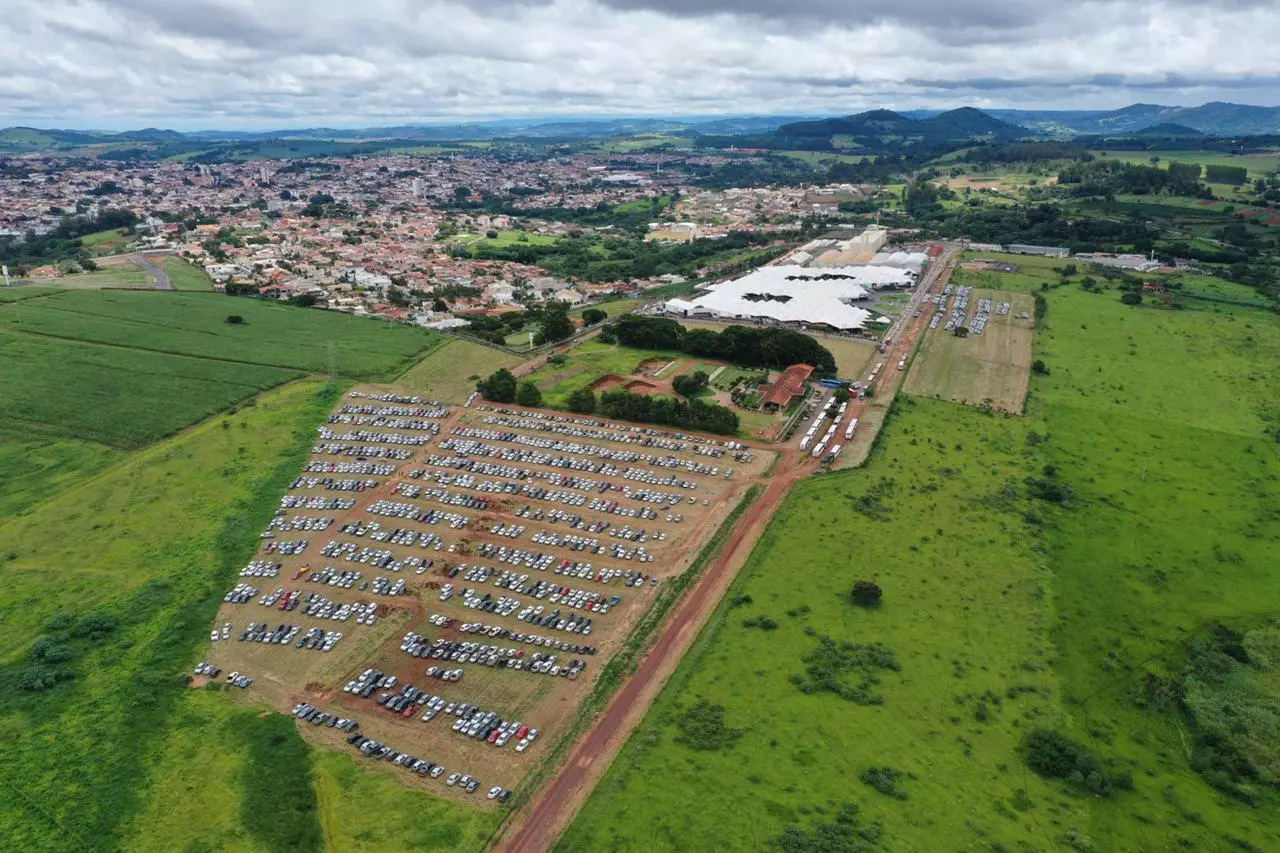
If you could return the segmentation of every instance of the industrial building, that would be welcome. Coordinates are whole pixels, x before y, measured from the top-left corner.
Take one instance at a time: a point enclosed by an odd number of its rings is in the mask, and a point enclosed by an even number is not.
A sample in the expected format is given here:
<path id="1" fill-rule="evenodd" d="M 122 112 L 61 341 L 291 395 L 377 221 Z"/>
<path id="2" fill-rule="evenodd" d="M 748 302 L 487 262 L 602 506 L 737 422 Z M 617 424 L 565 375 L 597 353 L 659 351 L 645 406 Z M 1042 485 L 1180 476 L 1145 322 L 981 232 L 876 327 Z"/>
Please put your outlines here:
<path id="1" fill-rule="evenodd" d="M 664 309 L 669 315 L 685 318 L 705 318 L 775 325 L 789 325 L 850 331 L 863 328 L 874 319 L 869 310 L 851 304 L 867 298 L 870 288 L 909 286 L 915 282 L 915 274 L 908 270 L 887 266 L 853 266 L 818 270 L 794 265 L 760 267 L 737 279 L 709 287 L 705 293 L 691 300 L 673 299 L 665 303 Z M 886 322 L 882 317 L 873 322 Z"/>

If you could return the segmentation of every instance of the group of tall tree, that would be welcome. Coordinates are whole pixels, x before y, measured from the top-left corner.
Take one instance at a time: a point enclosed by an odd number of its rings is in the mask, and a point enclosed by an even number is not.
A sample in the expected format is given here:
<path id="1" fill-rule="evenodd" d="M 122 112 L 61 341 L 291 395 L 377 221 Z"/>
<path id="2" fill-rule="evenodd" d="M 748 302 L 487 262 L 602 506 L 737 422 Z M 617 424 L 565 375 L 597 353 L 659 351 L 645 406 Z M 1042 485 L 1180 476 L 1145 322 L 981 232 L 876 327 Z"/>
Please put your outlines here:
<path id="1" fill-rule="evenodd" d="M 725 407 L 697 399 L 687 401 L 674 397 L 637 395 L 621 389 L 604 392 L 599 399 L 598 411 L 607 417 L 640 422 L 672 426 L 726 435 L 735 434 L 739 427 L 739 419 L 736 413 Z"/>
<path id="2" fill-rule="evenodd" d="M 509 369 L 502 368 L 477 383 L 476 389 L 488 402 L 515 403 L 523 406 L 534 407 L 541 406 L 543 402 L 541 392 L 533 381 L 518 382 Z"/>
<path id="3" fill-rule="evenodd" d="M 626 315 L 606 327 L 602 334 L 602 341 L 615 341 L 624 345 L 644 349 L 680 351 L 692 355 L 719 359 L 750 367 L 783 367 L 799 363 L 810 364 L 819 374 L 833 374 L 837 370 L 833 354 L 811 337 L 791 329 L 730 326 L 719 332 L 703 329 L 688 330 L 677 322 L 666 318 Z"/>

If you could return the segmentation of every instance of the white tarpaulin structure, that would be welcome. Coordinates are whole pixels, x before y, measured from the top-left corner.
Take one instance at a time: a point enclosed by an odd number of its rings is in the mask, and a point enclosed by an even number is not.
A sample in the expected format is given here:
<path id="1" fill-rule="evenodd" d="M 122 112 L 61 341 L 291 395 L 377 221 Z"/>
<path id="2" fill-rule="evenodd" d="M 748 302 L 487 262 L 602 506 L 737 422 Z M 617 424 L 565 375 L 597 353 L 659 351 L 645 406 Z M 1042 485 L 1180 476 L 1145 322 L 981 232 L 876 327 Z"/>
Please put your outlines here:
<path id="1" fill-rule="evenodd" d="M 712 286 L 705 294 L 691 300 L 673 299 L 664 304 L 668 313 L 691 318 L 701 316 L 719 319 L 826 326 L 845 331 L 864 327 L 873 317 L 868 310 L 849 304 L 867 297 L 869 288 L 897 286 L 908 286 L 914 282 L 914 276 L 908 271 L 891 267 L 857 266 L 817 269 L 791 265 L 761 267 L 738 279 Z"/>

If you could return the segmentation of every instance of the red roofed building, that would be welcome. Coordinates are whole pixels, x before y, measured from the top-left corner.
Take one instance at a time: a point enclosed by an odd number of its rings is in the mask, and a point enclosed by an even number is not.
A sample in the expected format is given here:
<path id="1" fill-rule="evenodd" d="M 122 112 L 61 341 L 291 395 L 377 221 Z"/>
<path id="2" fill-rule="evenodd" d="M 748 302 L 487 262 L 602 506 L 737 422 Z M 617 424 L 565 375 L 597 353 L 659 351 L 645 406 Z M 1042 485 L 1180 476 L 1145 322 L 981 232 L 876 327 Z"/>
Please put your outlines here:
<path id="1" fill-rule="evenodd" d="M 811 366 L 804 364 L 796 364 L 785 369 L 777 381 L 770 386 L 761 399 L 761 406 L 782 409 L 789 407 L 795 398 L 801 396 L 805 393 L 805 385 L 815 369 Z"/>

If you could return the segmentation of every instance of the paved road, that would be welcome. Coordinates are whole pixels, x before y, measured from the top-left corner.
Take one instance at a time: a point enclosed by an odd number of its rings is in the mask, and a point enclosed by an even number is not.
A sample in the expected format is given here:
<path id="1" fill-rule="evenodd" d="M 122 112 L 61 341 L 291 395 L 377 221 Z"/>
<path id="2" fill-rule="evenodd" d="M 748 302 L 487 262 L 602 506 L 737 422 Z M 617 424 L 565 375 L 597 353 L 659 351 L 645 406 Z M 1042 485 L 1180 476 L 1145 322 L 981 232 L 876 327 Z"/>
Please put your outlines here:
<path id="1" fill-rule="evenodd" d="M 152 275 L 155 281 L 155 287 L 160 290 L 172 290 L 174 289 L 167 273 L 162 269 L 153 263 L 142 254 L 136 254 L 131 256 L 132 260 L 141 267 L 149 274 Z"/>

